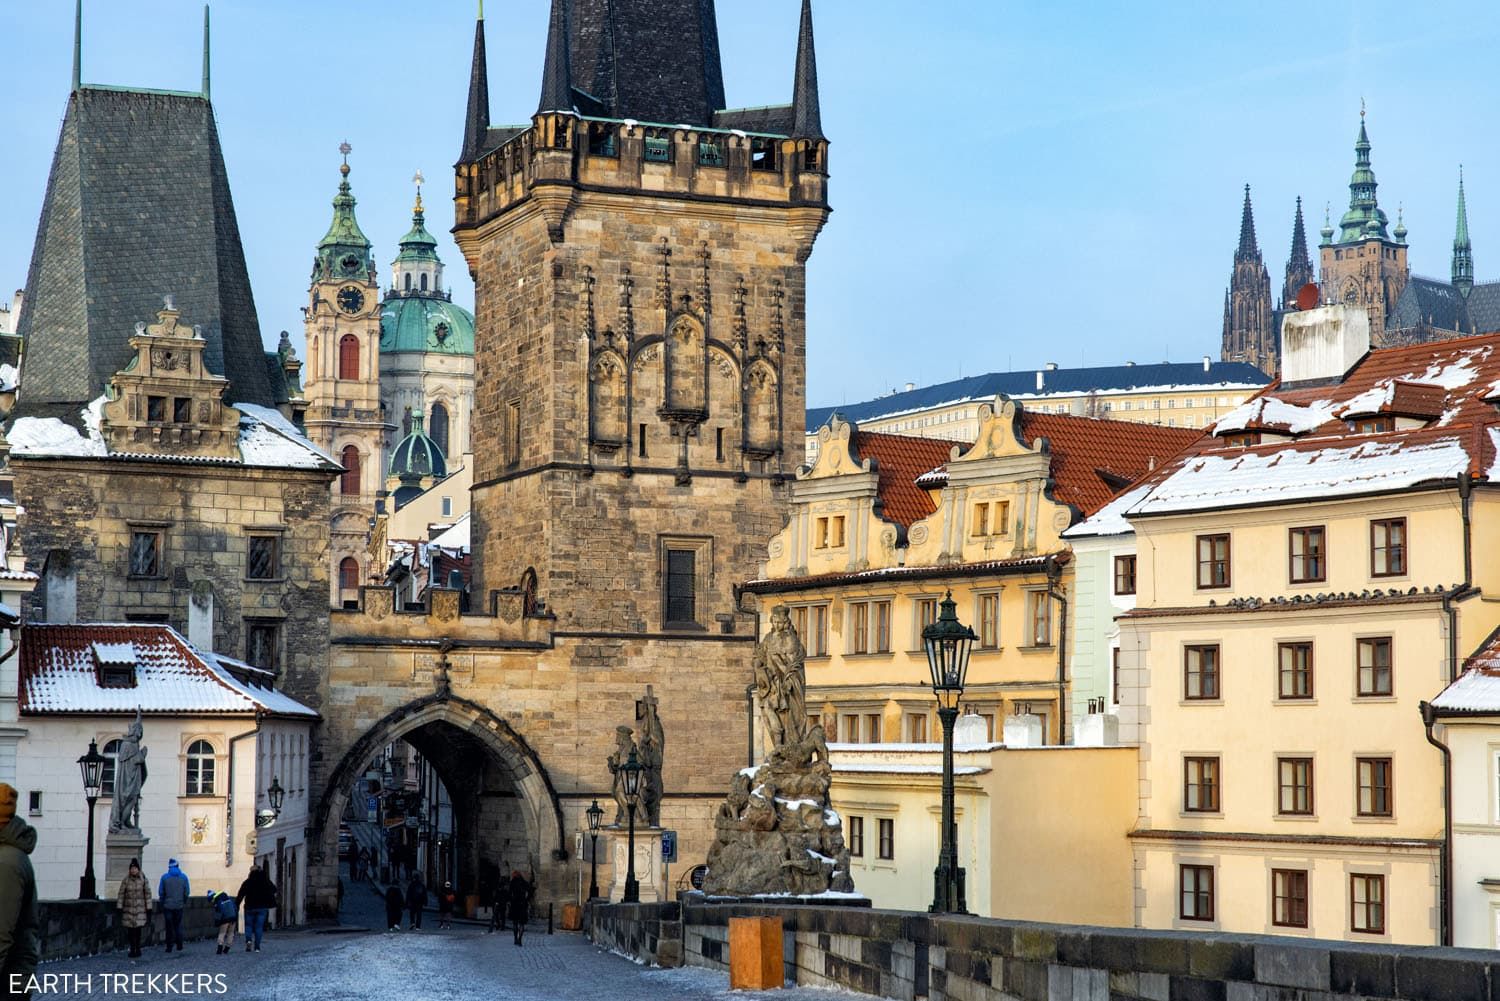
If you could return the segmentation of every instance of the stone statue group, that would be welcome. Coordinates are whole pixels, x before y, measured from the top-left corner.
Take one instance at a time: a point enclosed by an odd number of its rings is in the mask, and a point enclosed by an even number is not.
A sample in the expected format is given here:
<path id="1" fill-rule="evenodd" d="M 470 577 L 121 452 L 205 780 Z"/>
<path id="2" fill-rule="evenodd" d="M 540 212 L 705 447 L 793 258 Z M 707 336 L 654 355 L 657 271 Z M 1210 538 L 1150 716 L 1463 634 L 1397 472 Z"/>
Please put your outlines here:
<path id="1" fill-rule="evenodd" d="M 628 818 L 628 798 L 625 791 L 624 767 L 633 749 L 643 770 L 639 793 L 638 816 L 645 826 L 659 827 L 663 788 L 662 775 L 664 736 L 655 698 L 650 685 L 641 704 L 640 717 L 641 733 L 639 744 L 635 741 L 633 728 L 624 725 L 618 726 L 616 732 L 616 749 L 608 756 L 608 766 L 613 778 L 612 793 L 617 809 L 613 824 L 616 828 L 626 826 Z"/>

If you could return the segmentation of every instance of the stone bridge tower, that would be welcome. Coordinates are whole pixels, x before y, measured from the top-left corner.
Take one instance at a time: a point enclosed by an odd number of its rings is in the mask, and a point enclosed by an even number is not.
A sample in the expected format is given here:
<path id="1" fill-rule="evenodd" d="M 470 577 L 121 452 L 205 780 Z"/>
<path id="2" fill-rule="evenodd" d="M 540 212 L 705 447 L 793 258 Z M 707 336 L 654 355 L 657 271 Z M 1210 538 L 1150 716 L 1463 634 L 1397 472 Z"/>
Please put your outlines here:
<path id="1" fill-rule="evenodd" d="M 457 172 L 455 236 L 476 281 L 476 393 L 473 519 L 475 598 L 518 584 L 529 571 L 560 628 L 623 638 L 711 639 L 749 629 L 732 596 L 735 583 L 750 577 L 787 509 L 785 483 L 802 460 L 805 389 L 805 263 L 827 215 L 827 144 L 820 124 L 810 6 L 804 2 L 791 105 L 725 111 L 713 0 L 553 0 L 540 100 L 528 127 L 489 128 L 482 20 L 477 33 L 466 132 Z"/>

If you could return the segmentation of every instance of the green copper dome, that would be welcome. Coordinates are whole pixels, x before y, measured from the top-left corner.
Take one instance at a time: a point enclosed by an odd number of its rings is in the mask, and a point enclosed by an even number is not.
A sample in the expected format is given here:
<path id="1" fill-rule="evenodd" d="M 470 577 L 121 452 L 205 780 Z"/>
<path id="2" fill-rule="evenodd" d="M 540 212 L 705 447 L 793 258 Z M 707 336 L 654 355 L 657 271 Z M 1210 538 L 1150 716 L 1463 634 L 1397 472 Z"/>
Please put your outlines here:
<path id="1" fill-rule="evenodd" d="M 1369 239 L 1387 239 L 1388 216 L 1378 207 L 1376 191 L 1378 186 L 1372 169 L 1370 155 L 1371 145 L 1366 132 L 1362 110 L 1359 134 L 1355 144 L 1356 162 L 1349 186 L 1351 191 L 1350 206 L 1340 221 L 1339 243 L 1357 242 Z"/>
<path id="2" fill-rule="evenodd" d="M 347 160 L 348 149 L 346 144 L 340 148 L 345 156 L 345 162 L 340 165 L 341 180 L 337 194 L 333 201 L 334 214 L 328 231 L 318 243 L 314 278 L 364 278 L 373 268 L 370 243 L 361 230 L 355 216 L 356 201 L 352 195 L 348 177 L 350 169 Z"/>
<path id="3" fill-rule="evenodd" d="M 420 479 L 430 476 L 440 479 L 447 475 L 446 461 L 440 448 L 423 430 L 423 415 L 413 413 L 410 433 L 397 444 L 392 454 L 389 474 L 403 479 L 412 478 Z"/>
<path id="4" fill-rule="evenodd" d="M 380 349 L 381 353 L 412 352 L 429 352 L 472 355 L 474 351 L 474 316 L 443 297 L 428 295 L 399 295 L 393 293 L 387 297 L 382 307 Z"/>

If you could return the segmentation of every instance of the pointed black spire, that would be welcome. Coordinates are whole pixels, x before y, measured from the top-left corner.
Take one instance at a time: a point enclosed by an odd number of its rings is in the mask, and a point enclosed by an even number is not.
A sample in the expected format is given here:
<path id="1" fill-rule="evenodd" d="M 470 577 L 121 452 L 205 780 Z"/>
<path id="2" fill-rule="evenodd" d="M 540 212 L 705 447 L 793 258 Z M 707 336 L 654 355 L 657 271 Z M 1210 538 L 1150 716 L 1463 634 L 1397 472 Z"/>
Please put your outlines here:
<path id="1" fill-rule="evenodd" d="M 481 1 L 476 27 L 463 147 L 460 159 L 464 161 L 474 160 L 482 151 L 489 125 L 489 100 L 487 80 L 487 66 L 482 5 Z"/>
<path id="2" fill-rule="evenodd" d="M 552 4 L 545 55 L 544 70 L 538 113 L 557 112 L 572 112 L 574 105 L 569 58 L 569 44 L 567 0 L 553 0 Z"/>
<path id="3" fill-rule="evenodd" d="M 1258 258 L 1260 254 L 1256 240 L 1250 194 L 1250 186 L 1246 183 L 1242 215 L 1242 219 L 1238 246 L 1235 257 L 1236 261 L 1247 260 Z"/>
<path id="4" fill-rule="evenodd" d="M 1310 267 L 1310 258 L 1306 238 L 1300 195 L 1296 200 L 1296 207 L 1290 261 L 1299 264 L 1306 262 Z"/>
<path id="5" fill-rule="evenodd" d="M 792 136 L 800 138 L 822 139 L 826 138 L 822 132 L 811 6 L 811 0 L 803 0 L 797 50 L 793 98 L 794 120 Z"/>

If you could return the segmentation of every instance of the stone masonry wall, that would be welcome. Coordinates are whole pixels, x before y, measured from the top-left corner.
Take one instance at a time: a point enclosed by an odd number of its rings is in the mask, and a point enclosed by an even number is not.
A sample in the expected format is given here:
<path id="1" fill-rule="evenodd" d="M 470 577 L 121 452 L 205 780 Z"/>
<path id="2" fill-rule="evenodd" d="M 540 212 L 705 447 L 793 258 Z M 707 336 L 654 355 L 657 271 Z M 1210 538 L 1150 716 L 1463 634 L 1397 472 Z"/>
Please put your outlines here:
<path id="1" fill-rule="evenodd" d="M 46 900 L 38 902 L 42 962 L 46 962 L 96 954 L 102 952 L 126 949 L 128 945 L 127 933 L 120 923 L 120 913 L 115 901 Z M 183 918 L 183 938 L 192 941 L 210 938 L 217 934 L 211 902 L 205 897 L 188 899 Z M 153 946 L 164 940 L 164 919 L 159 908 L 153 908 L 150 919 L 142 932 L 142 946 Z"/>
<path id="2" fill-rule="evenodd" d="M 1053 925 L 853 908 L 711 904 L 698 897 L 667 905 L 607 905 L 591 908 L 587 927 L 596 942 L 648 961 L 674 953 L 668 937 L 680 930 L 685 964 L 728 969 L 727 927 L 731 916 L 780 917 L 785 925 L 787 983 L 837 988 L 906 1001 L 1282 1001 L 1437 1001 L 1491 1001 L 1500 996 L 1500 956 L 1490 951 L 1348 943 L 1267 936 L 1212 934 Z"/>

